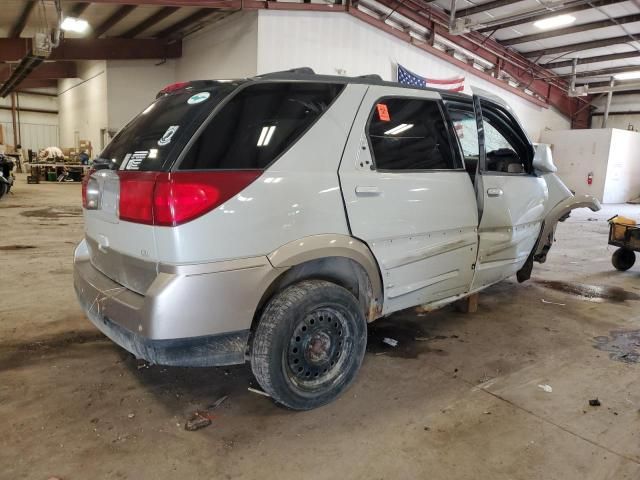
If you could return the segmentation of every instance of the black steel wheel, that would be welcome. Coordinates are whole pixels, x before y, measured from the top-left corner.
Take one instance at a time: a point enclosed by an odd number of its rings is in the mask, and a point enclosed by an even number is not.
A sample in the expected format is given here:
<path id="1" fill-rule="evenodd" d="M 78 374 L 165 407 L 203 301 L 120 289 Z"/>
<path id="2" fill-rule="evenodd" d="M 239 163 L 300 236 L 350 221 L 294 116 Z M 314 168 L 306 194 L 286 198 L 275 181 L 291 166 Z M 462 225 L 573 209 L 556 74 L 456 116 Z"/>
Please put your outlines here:
<path id="1" fill-rule="evenodd" d="M 612 256 L 612 264 L 616 269 L 621 271 L 625 271 L 629 269 L 634 265 L 635 261 L 635 252 L 629 249 L 624 248 L 620 248 L 616 250 Z"/>
<path id="2" fill-rule="evenodd" d="M 366 322 L 361 308 L 357 300 L 348 290 L 327 281 L 312 280 L 301 282 L 287 288 L 275 296 L 266 307 L 253 336 L 251 351 L 251 363 L 254 374 L 260 385 L 277 402 L 294 410 L 308 410 L 330 402 L 348 387 L 354 379 L 363 359 L 366 346 Z"/>

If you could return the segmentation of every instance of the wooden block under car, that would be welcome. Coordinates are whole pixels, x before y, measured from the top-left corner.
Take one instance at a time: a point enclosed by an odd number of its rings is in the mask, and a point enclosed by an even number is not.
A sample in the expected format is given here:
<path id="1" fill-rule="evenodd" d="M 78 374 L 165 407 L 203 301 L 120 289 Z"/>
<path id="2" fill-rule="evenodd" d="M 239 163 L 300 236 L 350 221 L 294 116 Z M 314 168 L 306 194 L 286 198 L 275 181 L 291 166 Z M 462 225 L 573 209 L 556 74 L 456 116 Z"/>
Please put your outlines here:
<path id="1" fill-rule="evenodd" d="M 475 293 L 455 302 L 455 306 L 458 311 L 465 313 L 476 313 L 478 309 L 478 301 L 479 293 Z"/>

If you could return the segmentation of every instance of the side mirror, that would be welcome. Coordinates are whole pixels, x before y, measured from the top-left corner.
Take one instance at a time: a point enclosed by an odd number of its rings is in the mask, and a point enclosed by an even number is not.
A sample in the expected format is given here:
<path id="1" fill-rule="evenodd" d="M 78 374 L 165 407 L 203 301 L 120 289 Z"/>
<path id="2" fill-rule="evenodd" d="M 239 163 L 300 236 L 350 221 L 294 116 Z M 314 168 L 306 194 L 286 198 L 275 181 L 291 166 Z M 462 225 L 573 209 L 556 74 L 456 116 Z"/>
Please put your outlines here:
<path id="1" fill-rule="evenodd" d="M 550 146 L 551 145 L 538 143 L 534 145 L 535 151 L 534 157 L 532 162 L 534 169 L 546 173 L 553 173 L 557 171 L 557 167 L 554 165 Z"/>

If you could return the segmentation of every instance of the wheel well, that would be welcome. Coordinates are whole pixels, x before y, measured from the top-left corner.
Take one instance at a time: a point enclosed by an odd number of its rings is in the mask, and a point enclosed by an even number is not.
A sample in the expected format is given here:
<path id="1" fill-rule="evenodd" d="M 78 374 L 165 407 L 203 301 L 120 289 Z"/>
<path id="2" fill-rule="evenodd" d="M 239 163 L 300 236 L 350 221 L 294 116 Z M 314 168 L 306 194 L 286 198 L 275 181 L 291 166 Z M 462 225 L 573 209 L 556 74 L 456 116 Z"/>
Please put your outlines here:
<path id="1" fill-rule="evenodd" d="M 251 327 L 252 331 L 259 320 L 263 310 L 268 301 L 278 292 L 289 286 L 302 280 L 316 279 L 330 281 L 350 291 L 358 300 L 362 308 L 367 321 L 371 321 L 378 317 L 381 311 L 381 299 L 376 298 L 369 278 L 365 269 L 357 262 L 348 257 L 326 257 L 312 260 L 299 264 L 288 269 L 275 279 L 267 289 L 261 298 L 253 318 Z"/>

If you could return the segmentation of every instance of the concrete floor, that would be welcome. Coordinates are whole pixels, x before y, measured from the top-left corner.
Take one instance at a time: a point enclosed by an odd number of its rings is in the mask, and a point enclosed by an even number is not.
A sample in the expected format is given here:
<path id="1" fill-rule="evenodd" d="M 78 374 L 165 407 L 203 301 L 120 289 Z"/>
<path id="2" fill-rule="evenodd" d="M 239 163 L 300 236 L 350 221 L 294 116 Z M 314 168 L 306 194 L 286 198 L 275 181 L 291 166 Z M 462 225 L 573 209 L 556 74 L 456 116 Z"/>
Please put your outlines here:
<path id="1" fill-rule="evenodd" d="M 429 314 L 404 311 L 371 326 L 369 351 L 356 384 L 335 403 L 312 412 L 294 413 L 275 407 L 270 400 L 246 390 L 253 380 L 247 367 L 188 369 L 142 366 L 92 328 L 75 302 L 72 284 L 72 250 L 82 235 L 79 184 L 28 184 L 20 176 L 14 194 L 0 200 L 0 282 L 2 294 L 0 309 L 0 479 L 161 479 L 165 478 L 444 479 L 640 479 L 640 332 L 640 265 L 625 273 L 615 272 L 610 263 L 612 248 L 607 246 L 607 218 L 617 212 L 640 218 L 640 206 L 611 206 L 598 213 L 579 212 L 558 228 L 558 240 L 545 264 L 535 266 L 533 280 L 522 285 L 507 280 L 485 291 L 477 314 L 462 314 L 449 307 Z M 207 407 L 225 394 L 229 398 L 216 410 L 213 425 L 193 433 L 184 430 L 184 422 L 195 409 Z M 591 298 L 574 294 L 576 283 L 620 288 L 594 292 Z M 400 341 L 396 349 L 380 345 L 383 335 Z M 590 408 L 587 400 L 598 397 L 603 405 Z M 551 385 L 552 393 L 545 392 L 538 385 Z"/>

